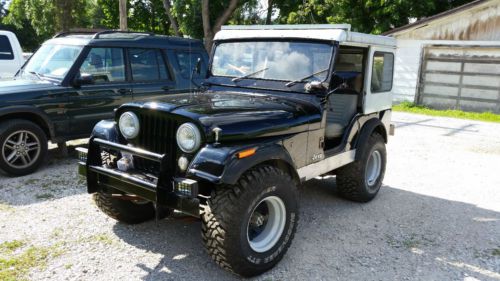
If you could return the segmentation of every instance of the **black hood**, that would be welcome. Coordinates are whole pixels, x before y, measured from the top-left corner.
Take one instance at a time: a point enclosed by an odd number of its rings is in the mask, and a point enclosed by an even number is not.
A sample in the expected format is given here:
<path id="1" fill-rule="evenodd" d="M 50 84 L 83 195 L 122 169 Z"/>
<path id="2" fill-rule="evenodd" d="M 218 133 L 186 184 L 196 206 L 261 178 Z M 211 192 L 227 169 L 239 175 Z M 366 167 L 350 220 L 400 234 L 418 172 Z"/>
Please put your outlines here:
<path id="1" fill-rule="evenodd" d="M 247 138 L 261 137 L 296 133 L 308 130 L 310 123 L 320 122 L 321 118 L 320 110 L 317 105 L 303 100 L 274 95 L 249 93 L 230 92 L 224 91 L 218 92 L 211 91 L 200 93 L 171 94 L 153 101 L 145 101 L 126 104 L 118 112 L 134 107 L 165 112 L 186 117 L 198 123 L 205 133 L 208 141 L 213 140 L 212 129 L 216 127 L 222 128 L 221 141 L 228 140 L 236 140 Z"/>

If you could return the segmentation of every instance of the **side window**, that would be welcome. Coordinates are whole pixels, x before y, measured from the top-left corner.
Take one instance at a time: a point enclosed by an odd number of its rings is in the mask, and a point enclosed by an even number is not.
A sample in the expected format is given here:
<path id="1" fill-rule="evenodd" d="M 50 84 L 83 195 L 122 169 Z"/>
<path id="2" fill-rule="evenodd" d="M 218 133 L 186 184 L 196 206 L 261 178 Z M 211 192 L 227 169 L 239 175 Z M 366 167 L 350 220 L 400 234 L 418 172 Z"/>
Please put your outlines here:
<path id="1" fill-rule="evenodd" d="M 373 60 L 373 65 L 371 83 L 371 89 L 372 93 L 385 92 L 390 91 L 392 88 L 393 81 L 394 59 L 394 55 L 391 53 L 375 52 Z"/>
<path id="2" fill-rule="evenodd" d="M 365 56 L 364 55 L 363 50 L 357 49 L 340 49 L 340 51 L 335 64 L 335 72 L 336 76 L 342 78 L 342 83 L 345 82 L 349 88 L 361 92 L 363 88 L 363 64 Z M 333 82 L 339 83 L 338 78 Z M 334 85 L 335 88 L 339 85 Z"/>
<path id="3" fill-rule="evenodd" d="M 129 58 L 131 66 L 132 73 L 132 77 L 134 81 L 145 81 L 166 80 L 170 80 L 166 65 L 160 50 L 154 49 L 129 49 Z"/>
<path id="4" fill-rule="evenodd" d="M 201 54 L 199 53 L 185 52 L 176 52 L 176 55 L 178 63 L 180 67 L 180 72 L 182 77 L 186 78 L 190 78 L 193 69 L 196 65 L 198 58 L 202 58 L 202 68 L 200 74 L 195 73 L 193 78 L 202 78 L 206 77 L 206 68 Z"/>
<path id="5" fill-rule="evenodd" d="M 0 60 L 13 60 L 14 58 L 12 47 L 9 40 L 7 36 L 3 35 L 0 35 Z"/>
<path id="6" fill-rule="evenodd" d="M 125 81 L 125 70 L 123 49 L 119 48 L 92 48 L 80 68 L 80 74 L 89 74 L 93 75 L 95 83 L 99 84 L 111 82 L 120 82 Z"/>

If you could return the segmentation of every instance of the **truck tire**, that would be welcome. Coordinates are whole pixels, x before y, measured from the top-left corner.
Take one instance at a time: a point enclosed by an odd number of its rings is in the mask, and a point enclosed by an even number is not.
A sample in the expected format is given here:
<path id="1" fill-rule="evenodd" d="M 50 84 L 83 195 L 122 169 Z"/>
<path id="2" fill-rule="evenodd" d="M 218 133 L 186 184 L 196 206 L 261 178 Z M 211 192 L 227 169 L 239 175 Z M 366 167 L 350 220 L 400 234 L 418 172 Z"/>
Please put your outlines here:
<path id="1" fill-rule="evenodd" d="M 114 197 L 110 194 L 101 192 L 93 193 L 93 199 L 97 207 L 104 213 L 115 220 L 128 224 L 136 224 L 151 220 L 155 218 L 155 209 L 153 203 L 145 201 L 139 202 L 134 202 L 131 200 L 126 200 Z M 167 217 L 170 213 L 169 209 L 160 207 L 159 212 L 160 212 L 159 217 L 161 219 Z"/>
<path id="2" fill-rule="evenodd" d="M 21 176 L 29 174 L 33 172 L 39 168 L 47 156 L 47 137 L 42 129 L 37 125 L 30 121 L 19 119 L 12 119 L 4 122 L 0 124 L 0 168 L 8 174 L 12 176 Z"/>
<path id="3" fill-rule="evenodd" d="M 219 186 L 215 188 L 202 214 L 202 238 L 209 255 L 222 267 L 236 274 L 246 277 L 258 275 L 270 269 L 283 258 L 293 239 L 296 230 L 298 219 L 298 192 L 296 184 L 292 178 L 283 171 L 272 166 L 259 166 L 244 173 L 235 185 L 227 186 Z"/>
<path id="4" fill-rule="evenodd" d="M 384 177 L 386 165 L 386 149 L 383 137 L 377 133 L 373 133 L 368 139 L 366 146 L 360 159 L 356 161 L 338 169 L 336 178 L 337 188 L 339 195 L 350 200 L 360 202 L 367 202 L 373 199 L 379 191 Z"/>

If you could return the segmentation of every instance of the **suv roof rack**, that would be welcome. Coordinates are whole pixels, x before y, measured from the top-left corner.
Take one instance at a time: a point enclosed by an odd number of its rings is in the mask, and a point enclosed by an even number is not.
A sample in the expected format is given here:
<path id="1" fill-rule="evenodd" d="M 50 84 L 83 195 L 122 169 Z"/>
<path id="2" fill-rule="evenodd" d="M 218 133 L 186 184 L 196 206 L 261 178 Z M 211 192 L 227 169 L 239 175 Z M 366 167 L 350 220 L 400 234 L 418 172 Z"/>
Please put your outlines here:
<path id="1" fill-rule="evenodd" d="M 64 37 L 72 35 L 93 35 L 91 39 L 100 39 L 101 34 L 102 35 L 119 33 L 117 34 L 133 34 L 151 36 L 155 36 L 155 34 L 154 33 L 146 32 L 130 31 L 110 30 L 105 30 L 99 29 L 101 30 L 83 29 L 74 29 L 76 30 L 71 30 L 68 32 L 61 32 L 56 34 L 53 38 L 57 38 Z"/>
<path id="2" fill-rule="evenodd" d="M 222 26 L 221 30 L 298 30 L 298 29 L 302 30 L 313 29 L 317 30 L 318 29 L 341 29 L 347 31 L 351 30 L 351 24 L 293 24 L 291 25 L 226 25 Z"/>

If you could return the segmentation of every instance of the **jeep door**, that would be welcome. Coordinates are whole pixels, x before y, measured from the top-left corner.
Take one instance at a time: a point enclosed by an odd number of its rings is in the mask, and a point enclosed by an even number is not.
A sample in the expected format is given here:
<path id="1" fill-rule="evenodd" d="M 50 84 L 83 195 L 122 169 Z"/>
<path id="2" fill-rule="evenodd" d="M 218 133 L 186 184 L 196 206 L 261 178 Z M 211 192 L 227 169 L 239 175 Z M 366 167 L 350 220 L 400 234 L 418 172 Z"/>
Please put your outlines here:
<path id="1" fill-rule="evenodd" d="M 127 81 L 125 58 L 125 53 L 123 48 L 94 47 L 89 49 L 75 77 L 92 75 L 92 83 L 75 88 L 70 96 L 70 104 L 68 110 L 71 126 L 72 135 L 77 136 L 88 136 L 91 132 L 95 124 L 101 120 L 108 119 L 112 119 L 114 115 L 114 109 L 122 104 L 132 100 L 132 91 L 130 82 Z"/>
<path id="2" fill-rule="evenodd" d="M 170 68 L 167 63 L 166 57 L 162 50 L 158 49 L 134 48 L 127 49 L 128 59 L 130 64 L 131 78 L 133 82 L 133 100 L 139 100 L 152 99 L 170 93 L 175 87 L 175 82 L 172 78 Z"/>

